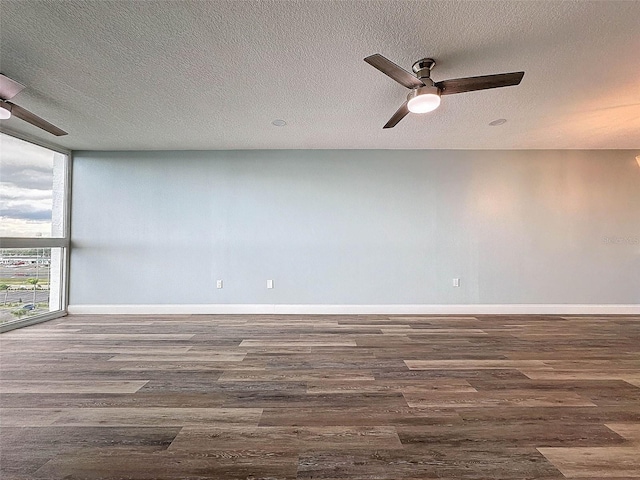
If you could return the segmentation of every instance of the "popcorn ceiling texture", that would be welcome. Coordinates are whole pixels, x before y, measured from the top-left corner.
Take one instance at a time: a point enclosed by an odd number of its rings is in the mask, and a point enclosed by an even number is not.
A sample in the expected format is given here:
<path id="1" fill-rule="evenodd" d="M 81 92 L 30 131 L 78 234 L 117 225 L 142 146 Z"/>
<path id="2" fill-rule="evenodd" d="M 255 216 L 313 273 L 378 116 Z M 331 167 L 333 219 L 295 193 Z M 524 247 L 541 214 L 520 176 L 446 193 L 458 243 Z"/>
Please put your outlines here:
<path id="1" fill-rule="evenodd" d="M 0 70 L 28 87 L 13 100 L 71 133 L 55 142 L 71 149 L 513 149 L 595 149 L 640 148 L 640 29 L 640 2 L 498 1 L 252 1 L 117 1 L 1 1 Z M 413 61 L 429 55 L 438 61 L 432 77 L 436 80 L 522 70 L 527 71 L 521 86 L 445 97 L 440 108 L 432 114 L 408 117 L 394 129 L 383 131 L 382 126 L 405 99 L 406 90 L 361 60 L 372 53 L 381 53 L 409 70 Z M 2 128 L 48 140 L 53 138 L 17 119 L 2 121 Z M 498 118 L 509 119 L 504 126 L 490 127 L 487 123 Z M 278 129 L 270 123 L 275 119 L 284 119 L 288 126 Z"/>

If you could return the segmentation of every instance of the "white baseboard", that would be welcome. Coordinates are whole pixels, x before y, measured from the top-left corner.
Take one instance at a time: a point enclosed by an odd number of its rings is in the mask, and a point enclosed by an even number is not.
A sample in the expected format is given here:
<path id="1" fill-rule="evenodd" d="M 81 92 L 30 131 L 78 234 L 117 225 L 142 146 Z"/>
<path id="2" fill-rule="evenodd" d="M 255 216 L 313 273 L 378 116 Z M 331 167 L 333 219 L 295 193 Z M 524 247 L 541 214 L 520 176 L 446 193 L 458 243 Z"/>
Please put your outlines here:
<path id="1" fill-rule="evenodd" d="M 69 314 L 137 314 L 141 315 L 158 314 L 315 314 L 340 315 L 371 314 L 394 315 L 402 314 L 451 315 L 521 314 L 590 315 L 640 315 L 640 304 L 623 305 L 617 304 L 510 304 L 440 305 L 329 305 L 317 304 L 313 305 L 273 304 L 157 304 L 143 305 L 139 304 L 119 305 L 80 305 L 69 305 L 68 310 Z"/>

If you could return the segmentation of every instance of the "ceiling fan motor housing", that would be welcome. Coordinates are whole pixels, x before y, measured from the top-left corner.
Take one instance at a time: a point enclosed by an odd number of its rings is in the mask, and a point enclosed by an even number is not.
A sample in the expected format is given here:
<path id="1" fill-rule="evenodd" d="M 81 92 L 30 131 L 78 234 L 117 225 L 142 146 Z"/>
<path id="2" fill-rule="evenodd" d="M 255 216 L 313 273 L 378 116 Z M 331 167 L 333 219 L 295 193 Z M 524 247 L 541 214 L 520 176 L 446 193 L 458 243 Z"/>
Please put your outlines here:
<path id="1" fill-rule="evenodd" d="M 431 82 L 431 84 L 428 84 L 422 87 L 410 90 L 410 91 L 407 97 L 407 101 L 410 101 L 411 99 L 421 95 L 430 94 L 440 96 L 442 91 Z"/>

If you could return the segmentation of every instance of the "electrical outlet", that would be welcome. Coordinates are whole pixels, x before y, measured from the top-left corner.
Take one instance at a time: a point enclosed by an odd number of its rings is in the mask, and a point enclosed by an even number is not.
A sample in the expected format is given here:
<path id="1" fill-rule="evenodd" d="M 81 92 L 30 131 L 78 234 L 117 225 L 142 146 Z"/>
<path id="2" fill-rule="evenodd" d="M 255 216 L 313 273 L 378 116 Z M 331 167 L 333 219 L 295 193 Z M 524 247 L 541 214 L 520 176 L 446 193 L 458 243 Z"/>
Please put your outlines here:
<path id="1" fill-rule="evenodd" d="M 274 281 L 272 280 L 267 280 L 267 288 L 269 289 L 273 289 L 274 287 Z"/>
<path id="2" fill-rule="evenodd" d="M 452 283 L 453 287 L 459 287 L 460 285 L 460 279 L 458 278 L 454 278 Z"/>
<path id="3" fill-rule="evenodd" d="M 223 280 L 217 280 L 216 284 L 216 288 L 218 289 L 222 289 L 223 287 Z"/>

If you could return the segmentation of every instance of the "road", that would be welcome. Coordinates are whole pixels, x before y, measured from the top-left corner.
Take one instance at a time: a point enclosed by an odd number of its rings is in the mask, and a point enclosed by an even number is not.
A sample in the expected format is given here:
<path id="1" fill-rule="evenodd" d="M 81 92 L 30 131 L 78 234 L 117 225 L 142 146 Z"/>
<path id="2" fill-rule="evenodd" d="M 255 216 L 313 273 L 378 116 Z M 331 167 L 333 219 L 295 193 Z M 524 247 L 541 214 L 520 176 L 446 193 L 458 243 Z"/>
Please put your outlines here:
<path id="1" fill-rule="evenodd" d="M 35 265 L 22 265 L 13 267 L 2 265 L 0 268 L 0 282 L 4 282 L 12 284 L 16 282 L 24 284 L 30 278 L 37 278 L 44 283 L 49 283 L 49 266 L 38 266 L 36 269 Z"/>
<path id="2" fill-rule="evenodd" d="M 22 304 L 33 303 L 33 290 L 18 290 L 10 289 L 7 291 L 0 291 L 0 308 L 6 303 L 20 303 Z M 49 290 L 36 290 L 36 303 L 48 302 L 49 296 Z M 5 293 L 7 294 L 6 301 L 5 300 Z"/>

